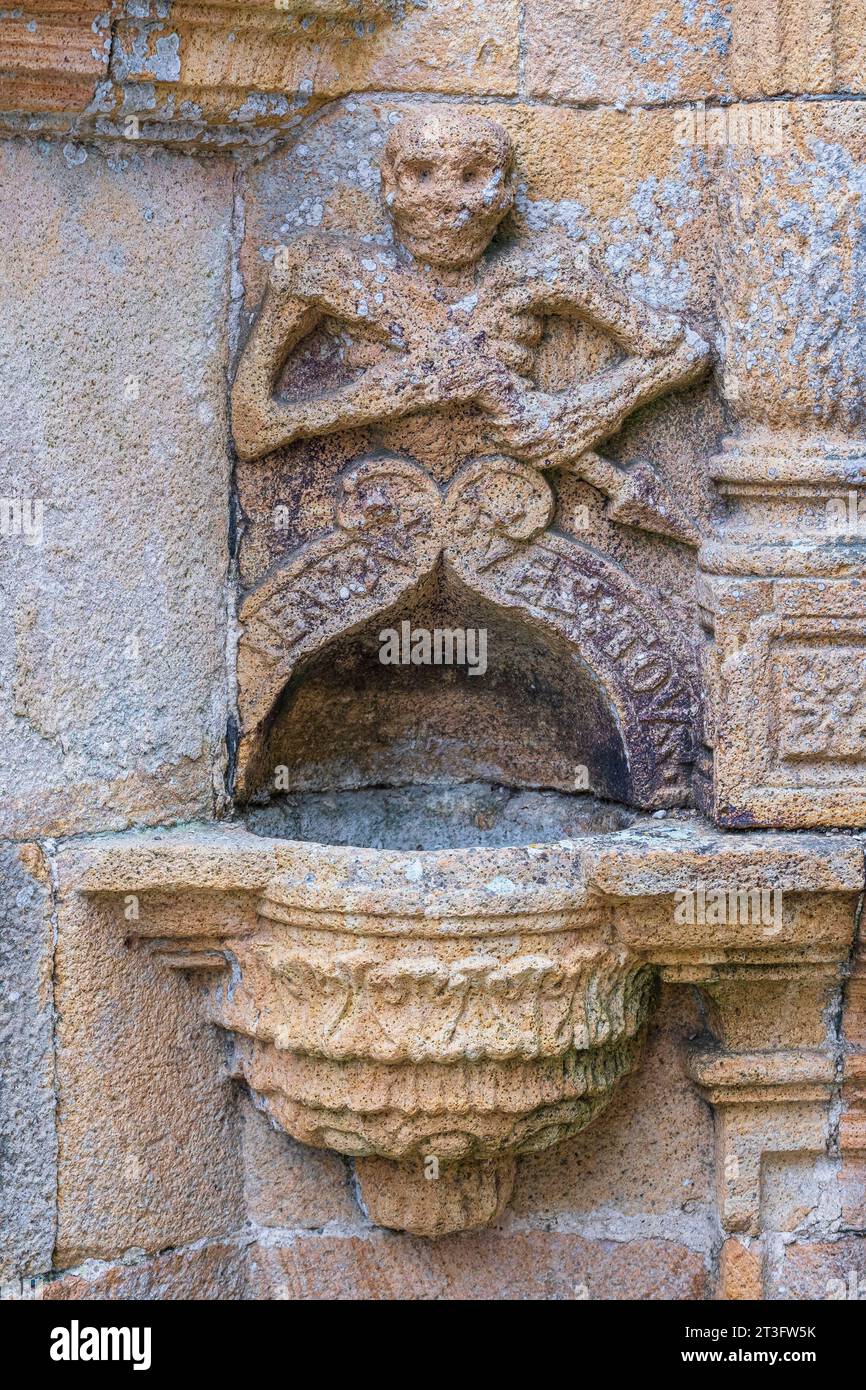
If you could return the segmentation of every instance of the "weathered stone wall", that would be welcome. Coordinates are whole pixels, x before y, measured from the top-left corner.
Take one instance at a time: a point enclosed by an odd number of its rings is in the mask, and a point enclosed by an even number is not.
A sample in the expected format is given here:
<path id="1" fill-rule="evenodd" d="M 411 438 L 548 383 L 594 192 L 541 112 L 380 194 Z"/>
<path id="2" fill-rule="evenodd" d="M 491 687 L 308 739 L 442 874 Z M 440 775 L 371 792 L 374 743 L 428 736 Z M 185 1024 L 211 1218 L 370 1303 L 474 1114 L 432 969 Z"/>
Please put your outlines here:
<path id="1" fill-rule="evenodd" d="M 725 536 L 716 460 L 724 437 L 760 424 L 790 435 L 818 416 L 853 448 L 863 431 L 864 32 L 860 4 L 813 4 L 807 20 L 785 0 L 660 4 L 434 0 L 423 8 L 366 6 L 353 20 L 259 6 L 151 2 L 99 7 L 42 1 L 0 20 L 3 189 L 0 285 L 0 497 L 41 504 L 41 534 L 0 536 L 0 953 L 4 990 L 0 1015 L 0 1280 L 36 1279 L 45 1298 L 815 1298 L 855 1296 L 866 1280 L 866 1022 L 857 894 L 866 877 L 814 899 L 812 937 L 842 942 L 821 978 L 766 968 L 745 999 L 672 960 L 641 1063 L 590 1127 L 562 1145 L 520 1158 L 511 1204 L 490 1228 L 428 1240 L 378 1228 L 363 1212 L 350 1160 L 281 1134 L 243 1087 L 227 1034 L 208 1021 L 205 987 L 129 946 L 140 911 L 135 897 L 81 892 L 80 857 L 116 834 L 231 818 L 238 733 L 237 614 L 244 595 L 296 547 L 326 535 L 340 471 L 375 446 L 411 454 L 443 486 L 476 450 L 460 412 L 298 441 L 257 463 L 236 458 L 230 432 L 230 385 L 278 248 L 302 233 L 339 232 L 390 244 L 378 183 L 383 144 L 402 114 L 444 107 L 497 120 L 515 144 L 515 234 L 528 244 L 551 232 L 591 246 L 615 280 L 654 309 L 678 314 L 715 349 L 714 373 L 635 412 L 607 449 L 614 462 L 648 459 L 709 546 L 729 547 L 703 564 L 713 590 L 700 589 L 695 549 L 610 520 L 602 493 L 577 474 L 559 478 L 557 528 L 619 564 L 704 657 L 718 714 L 706 737 L 717 780 L 700 805 L 724 825 L 843 828 L 856 858 L 865 812 L 862 682 L 847 694 L 854 745 L 814 747 L 774 782 L 743 729 L 756 709 L 772 733 L 768 669 L 748 654 L 768 609 L 801 622 L 806 642 L 842 638 L 860 660 L 864 619 L 856 559 L 807 577 L 819 585 L 836 572 L 854 584 L 836 607 L 788 601 L 763 553 L 731 568 L 730 551 L 755 539 Z M 751 1091 L 722 1112 L 719 1080 L 688 1074 L 695 1042 L 759 1058 Z M 549 381 L 605 357 L 590 334 L 546 345 Z M 783 1143 L 760 1059 L 793 1056 Z M 748 1215 L 731 1161 L 757 1165 Z M 216 910 L 206 889 L 182 910 L 206 923 Z M 242 922 L 249 905 L 226 892 L 218 912 Z M 828 1066 L 819 1083 L 795 1067 L 819 1054 Z M 711 611 L 715 646 L 700 632 Z"/>

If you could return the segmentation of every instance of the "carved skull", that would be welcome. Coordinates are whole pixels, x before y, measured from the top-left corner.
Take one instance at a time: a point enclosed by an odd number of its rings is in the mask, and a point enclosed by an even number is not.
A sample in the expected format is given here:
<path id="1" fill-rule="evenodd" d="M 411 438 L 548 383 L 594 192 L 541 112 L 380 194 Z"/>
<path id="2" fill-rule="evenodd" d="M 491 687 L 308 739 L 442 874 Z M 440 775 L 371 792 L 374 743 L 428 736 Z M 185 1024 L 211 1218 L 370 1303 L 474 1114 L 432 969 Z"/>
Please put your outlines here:
<path id="1" fill-rule="evenodd" d="M 448 111 L 420 116 L 406 116 L 392 132 L 385 146 L 381 170 L 383 199 L 399 238 L 416 259 L 444 269 L 460 269 L 478 260 L 513 202 L 511 180 L 512 148 L 506 130 L 491 120 Z"/>

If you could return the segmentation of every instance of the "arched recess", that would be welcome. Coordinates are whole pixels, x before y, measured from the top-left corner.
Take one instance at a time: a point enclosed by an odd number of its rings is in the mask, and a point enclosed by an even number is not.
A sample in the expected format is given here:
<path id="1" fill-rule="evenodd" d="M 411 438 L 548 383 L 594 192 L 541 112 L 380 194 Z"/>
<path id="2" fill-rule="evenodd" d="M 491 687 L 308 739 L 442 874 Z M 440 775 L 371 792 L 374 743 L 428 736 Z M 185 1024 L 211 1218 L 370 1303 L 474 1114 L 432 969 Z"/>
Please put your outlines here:
<path id="1" fill-rule="evenodd" d="M 504 608 L 468 589 L 450 567 L 440 560 L 433 572 L 384 613 L 332 641 L 301 663 L 279 697 L 260 741 L 260 787 L 279 768 L 278 789 L 294 793 L 317 793 L 365 787 L 452 786 L 459 783 L 494 784 L 513 789 L 586 790 L 607 801 L 625 804 L 631 799 L 628 760 L 617 718 L 602 687 L 570 646 L 558 635 L 526 620 L 519 609 Z M 380 632 L 391 629 L 399 640 L 403 632 L 484 630 L 484 675 L 471 674 L 471 666 L 382 664 Z"/>
<path id="2" fill-rule="evenodd" d="M 642 808 L 674 806 L 688 802 L 698 699 L 690 653 L 657 602 L 612 561 L 585 545 L 543 529 L 552 511 L 549 487 L 534 471 L 501 459 L 473 464 L 453 481 L 445 497 L 416 465 L 404 459 L 367 459 L 346 478 L 335 531 L 306 547 L 265 581 L 242 605 L 239 668 L 240 733 L 237 768 L 237 795 L 247 801 L 270 781 L 271 730 L 284 690 L 295 688 L 322 654 L 374 621 L 395 615 L 425 581 L 442 571 L 500 615 L 508 615 L 575 658 L 574 680 L 585 670 L 608 704 L 612 728 L 610 746 L 621 742 L 627 771 L 626 786 L 617 774 L 604 792 Z"/>

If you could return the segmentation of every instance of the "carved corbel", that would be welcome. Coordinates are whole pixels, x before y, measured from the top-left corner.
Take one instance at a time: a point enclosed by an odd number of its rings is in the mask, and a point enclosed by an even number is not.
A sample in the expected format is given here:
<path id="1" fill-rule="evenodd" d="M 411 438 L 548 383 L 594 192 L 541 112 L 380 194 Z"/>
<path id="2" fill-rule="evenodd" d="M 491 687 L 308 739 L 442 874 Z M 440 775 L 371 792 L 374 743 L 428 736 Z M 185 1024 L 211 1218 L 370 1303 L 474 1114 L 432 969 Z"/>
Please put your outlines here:
<path id="1" fill-rule="evenodd" d="M 719 1115 L 720 1206 L 724 1228 L 744 1234 L 759 1230 L 761 1158 L 774 1151 L 826 1152 L 842 1069 L 824 1017 L 851 949 L 855 905 L 863 875 L 861 848 L 847 839 L 772 836 L 730 837 L 697 824 L 646 823 L 623 832 L 521 847 L 414 852 L 365 849 L 266 838 L 235 829 L 143 834 L 79 846 L 78 891 L 118 897 L 118 928 L 135 948 L 200 981 L 207 1016 L 232 1038 L 233 1071 L 280 1128 L 306 1143 L 335 1150 L 355 1159 L 365 1205 L 373 1221 L 431 1236 L 494 1220 L 507 1198 L 515 1160 L 575 1135 L 602 1113 L 620 1078 L 637 1064 L 657 978 L 701 984 L 711 1002 L 716 1045 L 700 1045 L 691 1072 Z M 785 897 L 785 907 L 771 917 L 689 923 L 677 909 L 677 896 L 702 879 L 705 894 L 770 881 Z M 136 894 L 140 908 L 132 928 L 123 911 L 126 893 Z"/>
<path id="2" fill-rule="evenodd" d="M 483 1225 L 500 1211 L 509 1194 L 516 1156 L 548 1147 L 582 1130 L 607 1105 L 617 1082 L 638 1061 L 655 975 L 637 955 L 610 940 L 604 909 L 584 885 L 580 847 L 572 843 L 498 850 L 474 849 L 413 854 L 269 840 L 241 832 L 167 833 L 158 844 L 138 836 L 123 853 L 85 852 L 82 891 L 138 895 L 140 906 L 132 943 L 156 959 L 201 981 L 209 1018 L 233 1037 L 233 1071 L 277 1124 L 296 1139 L 355 1158 L 365 1206 L 374 1220 L 424 1236 Z M 195 894 L 196 911 L 183 910 L 189 894 Z"/>

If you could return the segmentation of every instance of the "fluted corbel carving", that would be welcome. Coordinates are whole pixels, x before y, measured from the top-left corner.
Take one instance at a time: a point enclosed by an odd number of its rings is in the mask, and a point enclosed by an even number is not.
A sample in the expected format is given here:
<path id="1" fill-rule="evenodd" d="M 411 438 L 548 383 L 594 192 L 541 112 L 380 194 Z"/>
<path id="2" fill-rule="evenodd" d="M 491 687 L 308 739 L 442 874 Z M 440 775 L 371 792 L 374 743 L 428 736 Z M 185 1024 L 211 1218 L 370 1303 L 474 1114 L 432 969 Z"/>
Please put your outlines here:
<path id="1" fill-rule="evenodd" d="M 839 1071 L 838 1050 L 826 1034 L 827 1003 L 839 986 L 850 951 L 863 868 L 859 846 L 845 838 L 797 836 L 728 837 L 692 822 L 690 828 L 647 821 L 626 831 L 501 850 L 387 851 L 269 839 L 238 829 L 169 832 L 156 841 L 145 834 L 87 843 L 78 851 L 78 891 L 116 898 L 119 927 L 132 946 L 200 982 L 207 1015 L 234 1040 L 232 1068 L 278 1125 L 300 1140 L 354 1157 L 370 1219 L 420 1234 L 437 1235 L 494 1220 L 507 1200 L 515 1159 L 566 1140 L 600 1117 L 620 1078 L 636 1065 L 657 979 L 701 985 L 710 1000 L 714 1041 L 704 1040 L 691 1063 L 691 1073 L 719 1114 L 720 1211 L 728 1229 L 745 1233 L 757 1229 L 762 1154 L 776 1150 L 826 1152 Z M 709 923 L 681 910 L 689 900 L 727 904 Z M 780 912 L 761 914 L 761 891 L 781 894 Z M 123 909 L 130 892 L 140 905 L 132 934 Z"/>

